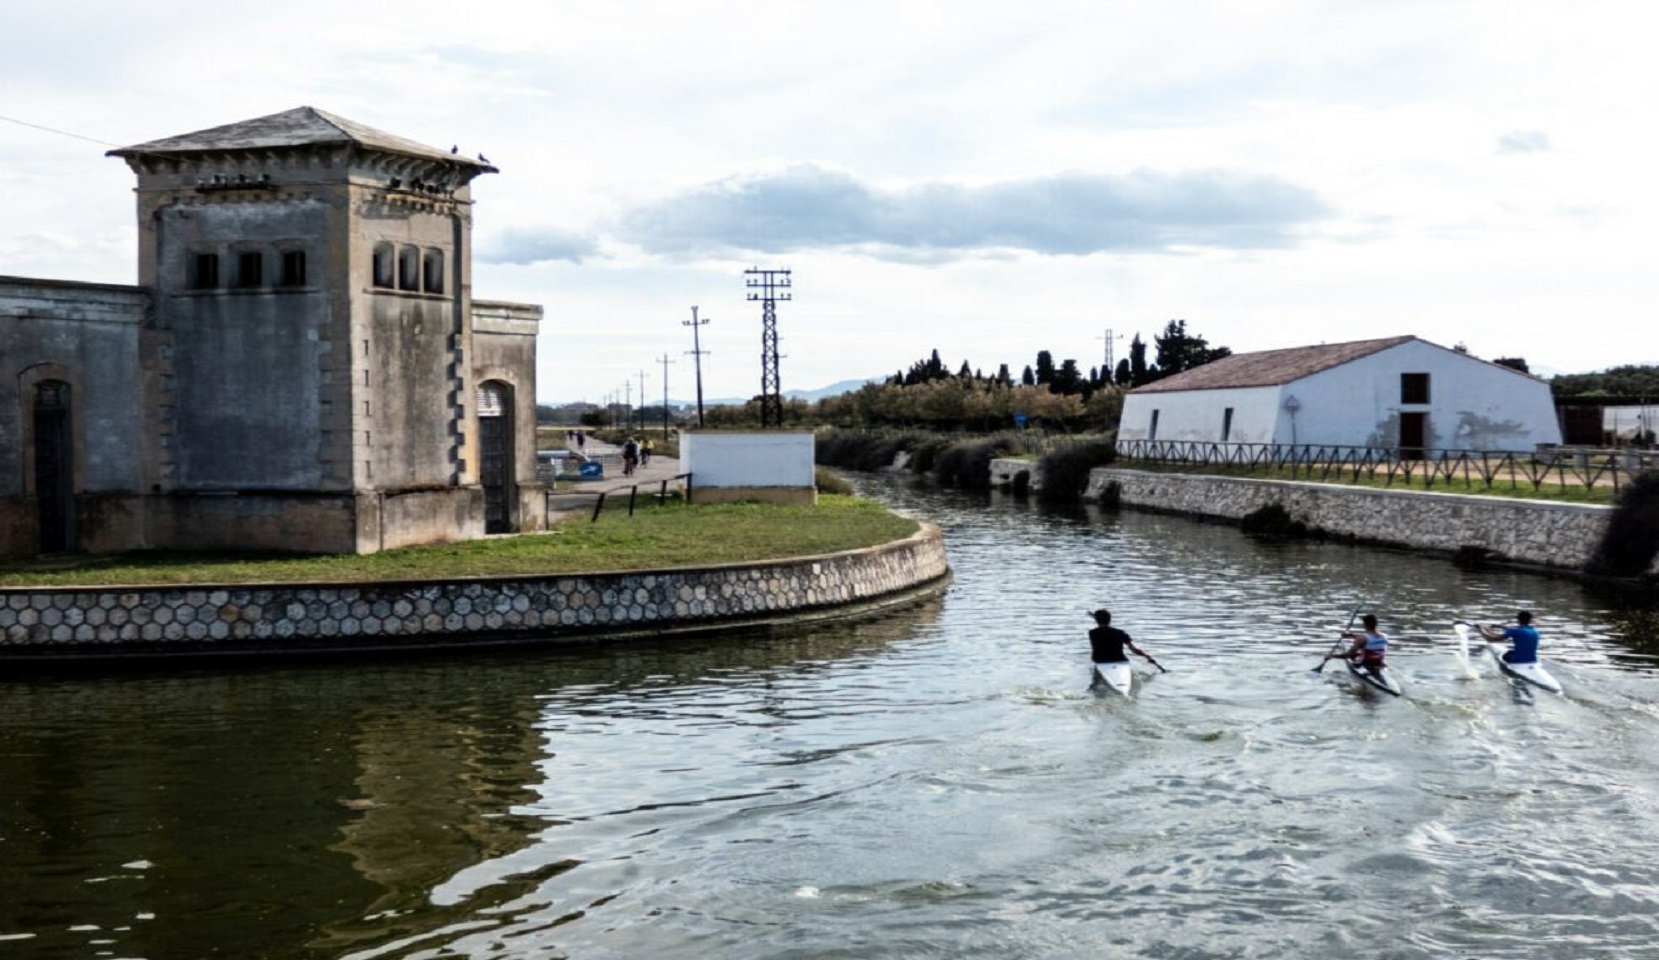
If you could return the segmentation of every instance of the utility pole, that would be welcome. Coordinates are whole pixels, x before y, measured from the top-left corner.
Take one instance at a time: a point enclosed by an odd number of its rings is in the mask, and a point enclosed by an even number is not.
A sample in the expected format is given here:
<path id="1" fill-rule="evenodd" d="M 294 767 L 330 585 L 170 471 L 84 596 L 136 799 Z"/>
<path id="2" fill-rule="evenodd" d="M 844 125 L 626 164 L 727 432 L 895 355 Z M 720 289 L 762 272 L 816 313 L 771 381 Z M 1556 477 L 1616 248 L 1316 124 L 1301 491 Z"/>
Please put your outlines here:
<path id="1" fill-rule="evenodd" d="M 682 321 L 682 325 L 691 327 L 694 338 L 694 350 L 689 352 L 694 356 L 695 367 L 697 420 L 699 428 L 703 427 L 704 403 L 701 370 L 701 357 L 708 352 L 700 349 L 699 327 L 710 322 L 708 318 L 699 320 L 697 316 L 698 306 L 691 306 L 692 317 L 691 321 Z"/>
<path id="2" fill-rule="evenodd" d="M 763 306 L 762 355 L 761 427 L 782 427 L 783 415 L 776 321 L 776 301 L 790 301 L 793 295 L 787 291 L 792 287 L 790 270 L 766 270 L 752 268 L 745 271 L 748 301 L 761 301 Z"/>
<path id="3" fill-rule="evenodd" d="M 663 383 L 663 437 L 666 444 L 670 434 L 670 421 L 668 387 L 668 366 L 673 362 L 666 352 L 659 361 L 663 367 L 662 379 Z"/>
<path id="4" fill-rule="evenodd" d="M 644 414 L 646 405 L 646 395 L 645 382 L 646 374 L 644 368 L 638 371 L 639 384 L 640 410 L 641 418 L 639 423 L 639 427 L 642 431 L 645 427 L 645 418 Z"/>
<path id="5" fill-rule="evenodd" d="M 632 381 L 625 378 L 624 385 L 624 393 L 625 401 L 623 411 L 623 425 L 625 430 L 632 430 Z"/>

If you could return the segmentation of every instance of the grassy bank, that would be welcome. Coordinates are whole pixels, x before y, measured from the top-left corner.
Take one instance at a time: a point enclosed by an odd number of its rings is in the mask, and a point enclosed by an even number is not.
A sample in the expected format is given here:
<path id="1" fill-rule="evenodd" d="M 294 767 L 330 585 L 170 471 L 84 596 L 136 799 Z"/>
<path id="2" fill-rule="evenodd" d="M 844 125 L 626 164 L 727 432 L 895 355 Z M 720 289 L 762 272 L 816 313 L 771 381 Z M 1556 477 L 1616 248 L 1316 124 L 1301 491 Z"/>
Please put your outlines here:
<path id="1" fill-rule="evenodd" d="M 479 576 L 572 573 L 722 564 L 818 554 L 869 546 L 903 538 L 918 529 L 915 521 L 896 516 L 875 502 L 825 494 L 816 507 L 731 504 L 701 506 L 677 503 L 641 505 L 631 518 L 622 510 L 609 510 L 594 524 L 584 518 L 561 523 L 548 532 L 404 549 L 363 556 L 261 556 L 146 552 L 107 557 L 78 557 L 0 564 L 0 586 L 133 585 L 318 581 L 433 580 Z"/>

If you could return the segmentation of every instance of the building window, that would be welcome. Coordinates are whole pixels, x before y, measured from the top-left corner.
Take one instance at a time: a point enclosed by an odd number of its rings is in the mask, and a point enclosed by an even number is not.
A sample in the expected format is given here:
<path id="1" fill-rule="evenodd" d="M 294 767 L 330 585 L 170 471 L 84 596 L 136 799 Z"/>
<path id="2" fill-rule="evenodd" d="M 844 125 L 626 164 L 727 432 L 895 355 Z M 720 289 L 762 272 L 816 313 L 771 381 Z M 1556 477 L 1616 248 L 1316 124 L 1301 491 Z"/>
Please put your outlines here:
<path id="1" fill-rule="evenodd" d="M 391 243 L 380 243 L 375 246 L 373 256 L 373 273 L 372 282 L 374 287 L 390 289 L 395 286 L 394 275 L 394 249 Z"/>
<path id="2" fill-rule="evenodd" d="M 1405 404 L 1425 405 L 1430 403 L 1430 377 L 1428 373 L 1401 373 L 1401 394 L 1400 403 Z"/>
<path id="3" fill-rule="evenodd" d="M 237 254 L 237 272 L 235 285 L 239 288 L 256 288 L 263 285 L 263 254 L 258 251 L 244 251 Z"/>
<path id="4" fill-rule="evenodd" d="M 408 291 L 417 291 L 419 287 L 419 250 L 411 246 L 399 249 L 398 262 L 398 289 Z"/>
<path id="5" fill-rule="evenodd" d="M 1233 420 L 1234 408 L 1224 408 L 1221 435 L 1221 442 L 1225 443 L 1229 442 L 1231 425 Z"/>
<path id="6" fill-rule="evenodd" d="M 1150 441 L 1156 441 L 1160 410 L 1155 409 L 1151 412 L 1151 416 L 1147 439 Z"/>
<path id="7" fill-rule="evenodd" d="M 216 289 L 219 285 L 219 256 L 215 253 L 198 253 L 192 259 L 189 281 L 190 288 L 200 290 Z"/>
<path id="8" fill-rule="evenodd" d="M 423 290 L 428 293 L 440 294 L 444 293 L 444 256 L 442 251 L 435 249 L 427 249 L 423 254 L 422 270 Z"/>
<path id="9" fill-rule="evenodd" d="M 284 287 L 300 287 L 306 285 L 306 256 L 303 250 L 288 250 L 281 253 L 281 264 L 280 285 Z"/>

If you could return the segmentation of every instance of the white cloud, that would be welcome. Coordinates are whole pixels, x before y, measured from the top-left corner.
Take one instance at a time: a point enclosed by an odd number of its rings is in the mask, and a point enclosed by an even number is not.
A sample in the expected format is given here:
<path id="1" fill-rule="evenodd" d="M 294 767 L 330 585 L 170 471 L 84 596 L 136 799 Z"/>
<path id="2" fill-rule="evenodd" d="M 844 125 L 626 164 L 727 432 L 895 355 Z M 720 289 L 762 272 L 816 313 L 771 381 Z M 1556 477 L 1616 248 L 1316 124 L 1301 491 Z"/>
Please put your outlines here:
<path id="1" fill-rule="evenodd" d="M 1659 275 L 1647 261 L 1659 198 L 1651 188 L 1651 97 L 1659 70 L 1625 4 L 1319 3 L 1308 0 L 1053 2 L 1016 6 L 984 0 L 522 2 L 350 4 L 312 0 L 242 8 L 88 0 L 72 5 L 15 4 L 0 39 L 0 114 L 113 143 L 134 143 L 308 104 L 423 142 L 487 153 L 503 172 L 476 183 L 476 294 L 545 304 L 542 387 L 546 398 L 600 394 L 690 345 L 681 321 L 695 302 L 711 317 L 710 390 L 742 395 L 758 380 L 758 330 L 740 278 L 747 265 L 792 267 L 797 297 L 780 316 L 785 389 L 893 371 L 938 348 L 950 364 L 1022 367 L 1042 348 L 1091 366 L 1106 328 L 1150 337 L 1171 317 L 1235 351 L 1405 332 L 1570 371 L 1659 355 Z M 1 272 L 120 283 L 133 275 L 131 175 L 96 144 L 0 121 Z"/>

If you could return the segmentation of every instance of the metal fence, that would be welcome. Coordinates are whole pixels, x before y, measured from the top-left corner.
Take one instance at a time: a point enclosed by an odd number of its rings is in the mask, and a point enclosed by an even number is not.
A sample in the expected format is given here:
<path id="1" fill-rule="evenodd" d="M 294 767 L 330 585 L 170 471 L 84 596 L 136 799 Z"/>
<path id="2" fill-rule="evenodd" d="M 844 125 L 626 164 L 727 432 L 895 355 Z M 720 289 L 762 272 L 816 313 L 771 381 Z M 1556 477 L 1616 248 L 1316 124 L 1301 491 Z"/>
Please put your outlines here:
<path id="1" fill-rule="evenodd" d="M 603 490 L 590 491 L 549 489 L 546 495 L 547 511 L 551 514 L 580 509 L 586 511 L 588 502 L 592 503 L 590 522 L 596 522 L 604 511 L 608 499 L 614 495 L 627 494 L 626 507 L 629 517 L 634 514 L 637 498 L 642 487 L 659 487 L 656 493 L 649 495 L 664 503 L 672 498 L 669 492 L 672 483 L 689 503 L 693 473 L 686 472 L 657 480 L 645 481 L 624 486 L 613 486 Z"/>
<path id="2" fill-rule="evenodd" d="M 1302 444 L 1226 443 L 1202 441 L 1119 440 L 1115 443 L 1117 460 L 1181 465 L 1219 471 L 1266 472 L 1325 482 L 1380 482 L 1389 486 L 1489 488 L 1507 485 L 1510 490 L 1526 486 L 1536 491 L 1548 485 L 1588 489 L 1605 486 L 1616 492 L 1629 484 L 1636 474 L 1659 467 L 1659 451 L 1644 449 L 1608 449 L 1547 447 L 1528 452 L 1395 448 Z"/>

